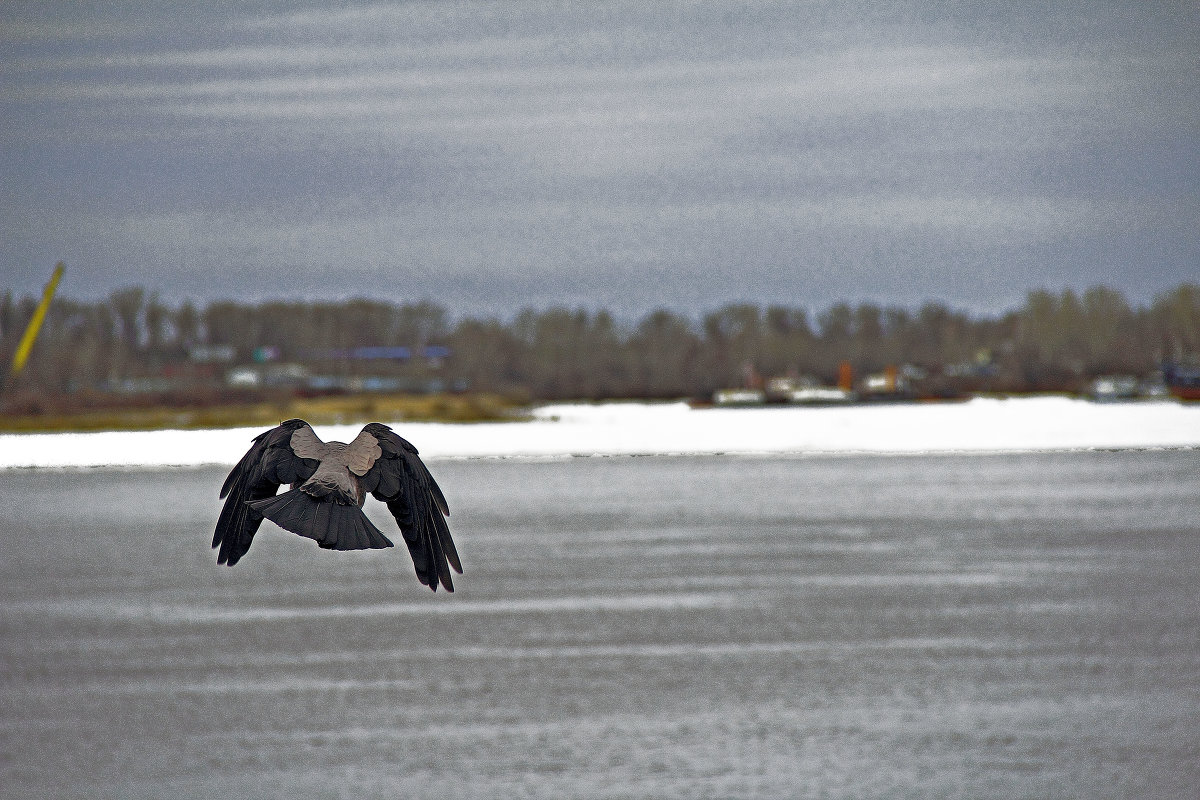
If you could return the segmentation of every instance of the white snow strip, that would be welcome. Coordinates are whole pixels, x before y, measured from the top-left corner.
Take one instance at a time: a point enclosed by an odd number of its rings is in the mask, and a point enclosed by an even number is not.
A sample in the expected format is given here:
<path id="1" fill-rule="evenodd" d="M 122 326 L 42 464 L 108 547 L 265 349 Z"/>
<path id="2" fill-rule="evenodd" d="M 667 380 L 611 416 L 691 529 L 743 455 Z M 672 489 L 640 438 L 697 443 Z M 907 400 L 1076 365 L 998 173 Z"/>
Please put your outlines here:
<path id="1" fill-rule="evenodd" d="M 683 403 L 624 403 L 551 405 L 535 409 L 532 421 L 464 424 L 392 422 L 398 433 L 412 441 L 426 459 L 656 454 L 940 453 L 1200 447 L 1200 406 L 1167 401 L 1102 404 L 1064 397 L 1050 396 L 1011 399 L 979 398 L 964 402 L 828 407 L 692 408 Z M 225 465 L 237 462 L 261 427 L 225 430 L 24 434 L 0 434 L 0 468 L 120 466 Z M 317 433 L 325 440 L 350 441 L 361 425 L 317 426 Z"/>

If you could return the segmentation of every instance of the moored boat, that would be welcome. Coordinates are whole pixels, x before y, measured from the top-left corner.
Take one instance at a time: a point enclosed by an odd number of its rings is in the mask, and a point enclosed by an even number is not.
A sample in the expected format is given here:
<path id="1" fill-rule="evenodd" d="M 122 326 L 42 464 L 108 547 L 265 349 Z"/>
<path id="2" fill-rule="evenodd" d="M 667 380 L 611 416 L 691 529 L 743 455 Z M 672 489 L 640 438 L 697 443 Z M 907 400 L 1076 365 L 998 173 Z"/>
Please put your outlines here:
<path id="1" fill-rule="evenodd" d="M 1170 363 L 1163 366 L 1163 381 L 1172 395 L 1182 400 L 1189 401 L 1200 401 L 1200 364 L 1186 364 Z"/>

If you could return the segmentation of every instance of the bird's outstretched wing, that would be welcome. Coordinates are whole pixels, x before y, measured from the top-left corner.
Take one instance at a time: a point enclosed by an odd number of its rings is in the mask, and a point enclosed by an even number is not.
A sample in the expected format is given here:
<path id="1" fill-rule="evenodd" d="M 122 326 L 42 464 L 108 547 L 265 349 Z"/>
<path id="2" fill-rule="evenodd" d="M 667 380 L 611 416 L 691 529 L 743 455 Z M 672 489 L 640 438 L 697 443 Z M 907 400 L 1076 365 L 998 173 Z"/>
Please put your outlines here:
<path id="1" fill-rule="evenodd" d="M 377 444 L 379 452 L 365 472 L 359 473 L 362 488 L 387 505 L 399 525 L 421 583 L 436 591 L 439 583 L 448 591 L 454 591 L 450 568 L 462 575 L 462 566 L 445 519 L 449 510 L 444 496 L 413 445 L 380 423 L 372 423 L 364 427 L 352 446 L 362 448 L 367 444 L 373 452 Z M 375 440 L 372 444 L 363 434 L 367 434 Z"/>
<path id="2" fill-rule="evenodd" d="M 229 474 L 220 492 L 225 503 L 218 520 L 212 544 L 213 549 L 219 547 L 218 564 L 234 565 L 247 552 L 263 519 L 262 514 L 249 506 L 248 502 L 274 496 L 280 485 L 304 481 L 315 472 L 319 464 L 319 457 L 301 457 L 307 455 L 316 456 L 321 443 L 306 421 L 293 418 L 255 437 L 253 445 Z M 303 428 L 300 440 L 312 446 L 301 448 L 302 456 L 292 450 L 292 435 Z"/>

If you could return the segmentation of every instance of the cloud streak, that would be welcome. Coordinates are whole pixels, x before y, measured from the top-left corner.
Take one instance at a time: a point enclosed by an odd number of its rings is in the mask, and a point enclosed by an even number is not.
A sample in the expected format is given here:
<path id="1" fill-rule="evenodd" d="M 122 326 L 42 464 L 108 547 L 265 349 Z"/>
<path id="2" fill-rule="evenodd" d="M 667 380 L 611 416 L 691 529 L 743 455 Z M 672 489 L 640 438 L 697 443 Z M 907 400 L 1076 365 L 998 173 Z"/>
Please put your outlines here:
<path id="1" fill-rule="evenodd" d="M 740 299 L 811 304 L 887 294 L 902 302 L 935 297 L 982 310 L 1015 301 L 1035 278 L 1055 284 L 1110 283 L 1138 297 L 1194 275 L 1200 253 L 1197 148 L 1200 102 L 1195 13 L 1115 4 L 1077 13 L 1000 10 L 968 17 L 959 5 L 738 3 L 715 0 L 699 3 L 554 5 L 543 3 L 444 2 L 300 8 L 283 13 L 214 7 L 188 13 L 134 3 L 102 17 L 57 7 L 44 18 L 9 18 L 0 28 L 0 153 L 8 192 L 0 203 L 0 223 L 13 233 L 0 246 L 18 290 L 35 287 L 46 260 L 67 259 L 81 294 L 101 294 L 135 277 L 168 296 L 205 290 L 188 269 L 224 276 L 218 294 L 266 293 L 285 281 L 314 290 L 346 262 L 348 279 L 395 287 L 396 298 L 437 297 L 459 309 L 510 311 L 525 302 L 604 304 L 640 311 L 651 305 L 691 306 Z"/>

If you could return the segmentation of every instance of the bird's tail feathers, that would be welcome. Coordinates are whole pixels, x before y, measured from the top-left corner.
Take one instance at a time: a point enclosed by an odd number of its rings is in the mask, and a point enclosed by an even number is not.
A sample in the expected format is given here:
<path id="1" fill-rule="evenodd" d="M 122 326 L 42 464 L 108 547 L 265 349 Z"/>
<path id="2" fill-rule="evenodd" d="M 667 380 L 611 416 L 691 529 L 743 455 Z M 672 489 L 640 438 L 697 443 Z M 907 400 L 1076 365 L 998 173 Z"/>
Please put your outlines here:
<path id="1" fill-rule="evenodd" d="M 316 499 L 297 488 L 276 496 L 246 503 L 253 509 L 285 530 L 313 539 L 324 549 L 342 550 L 379 549 L 393 546 L 392 542 L 370 521 L 358 506 Z"/>

